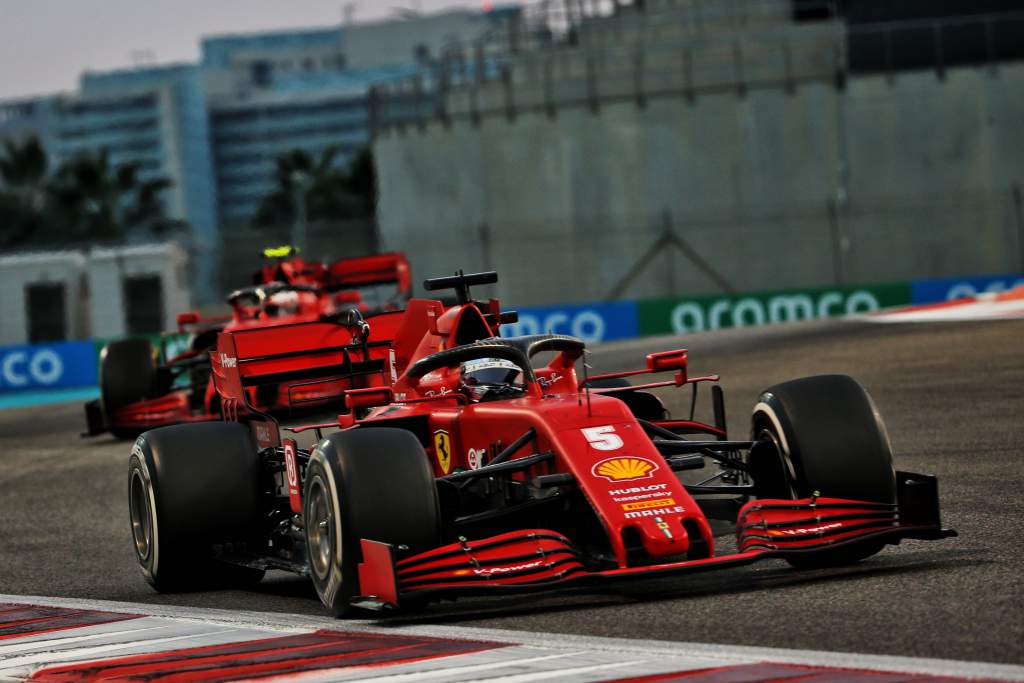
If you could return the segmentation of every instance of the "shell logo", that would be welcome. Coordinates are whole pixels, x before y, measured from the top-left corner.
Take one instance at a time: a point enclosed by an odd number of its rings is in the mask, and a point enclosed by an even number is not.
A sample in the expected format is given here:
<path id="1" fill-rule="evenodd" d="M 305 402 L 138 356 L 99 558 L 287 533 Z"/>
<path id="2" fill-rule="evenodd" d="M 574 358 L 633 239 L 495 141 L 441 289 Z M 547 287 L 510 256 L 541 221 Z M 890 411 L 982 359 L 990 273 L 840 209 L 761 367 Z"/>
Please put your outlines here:
<path id="1" fill-rule="evenodd" d="M 616 482 L 650 478 L 658 468 L 657 464 L 645 458 L 637 457 L 617 457 L 603 460 L 595 464 L 592 469 L 593 474 L 604 478 L 609 481 Z"/>

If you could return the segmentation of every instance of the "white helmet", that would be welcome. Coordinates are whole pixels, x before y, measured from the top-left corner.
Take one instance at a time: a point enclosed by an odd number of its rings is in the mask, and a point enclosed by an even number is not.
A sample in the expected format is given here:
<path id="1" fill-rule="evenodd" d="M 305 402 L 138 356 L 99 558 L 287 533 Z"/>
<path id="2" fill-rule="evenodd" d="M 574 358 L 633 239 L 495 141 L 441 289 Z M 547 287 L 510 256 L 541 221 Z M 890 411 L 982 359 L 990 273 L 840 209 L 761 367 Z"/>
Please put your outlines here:
<path id="1" fill-rule="evenodd" d="M 460 369 L 462 382 L 476 400 L 484 400 L 503 397 L 509 397 L 523 393 L 524 389 L 520 377 L 522 371 L 519 366 L 509 360 L 494 358 L 483 358 L 467 361 L 462 364 Z"/>

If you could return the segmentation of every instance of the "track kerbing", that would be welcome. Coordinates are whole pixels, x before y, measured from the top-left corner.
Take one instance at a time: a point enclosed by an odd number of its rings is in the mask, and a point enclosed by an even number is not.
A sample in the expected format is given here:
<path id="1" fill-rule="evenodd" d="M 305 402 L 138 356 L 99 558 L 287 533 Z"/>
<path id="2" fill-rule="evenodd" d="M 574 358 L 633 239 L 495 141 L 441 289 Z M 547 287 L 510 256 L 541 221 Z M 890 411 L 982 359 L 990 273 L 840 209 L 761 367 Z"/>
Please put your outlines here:
<path id="1" fill-rule="evenodd" d="M 243 680 L 253 678 L 308 682 L 346 680 L 401 681 L 503 680 L 508 681 L 568 680 L 709 683 L 748 683 L 799 679 L 821 683 L 895 683 L 899 681 L 1024 680 L 1024 667 L 926 659 L 528 633 L 460 627 L 426 626 L 387 627 L 379 622 L 343 621 L 314 617 L 18 596 L 0 596 L 0 680 L 21 681 L 160 680 Z"/>

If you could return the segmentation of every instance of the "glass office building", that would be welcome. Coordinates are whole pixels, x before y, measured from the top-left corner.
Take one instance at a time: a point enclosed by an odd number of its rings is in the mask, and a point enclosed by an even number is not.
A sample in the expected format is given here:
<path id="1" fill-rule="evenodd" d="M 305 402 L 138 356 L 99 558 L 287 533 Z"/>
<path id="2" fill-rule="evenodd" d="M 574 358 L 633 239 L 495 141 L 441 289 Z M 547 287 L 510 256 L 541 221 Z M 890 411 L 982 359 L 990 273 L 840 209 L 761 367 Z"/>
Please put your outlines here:
<path id="1" fill-rule="evenodd" d="M 195 292 L 199 304 L 218 300 L 217 270 L 220 226 L 251 221 L 263 198 L 276 187 L 276 159 L 294 148 L 319 156 L 330 147 L 339 150 L 335 163 L 344 166 L 370 139 L 367 93 L 372 84 L 429 67 L 448 44 L 472 42 L 493 27 L 495 17 L 479 11 L 453 10 L 386 21 L 319 28 L 209 37 L 201 42 L 201 63 L 138 67 L 101 73 L 84 73 L 77 93 L 0 102 L 0 140 L 38 135 L 50 155 L 53 167 L 76 154 L 107 148 L 112 164 L 139 163 L 143 179 L 164 176 L 173 182 L 163 197 L 169 217 L 185 220 L 191 226 Z"/>

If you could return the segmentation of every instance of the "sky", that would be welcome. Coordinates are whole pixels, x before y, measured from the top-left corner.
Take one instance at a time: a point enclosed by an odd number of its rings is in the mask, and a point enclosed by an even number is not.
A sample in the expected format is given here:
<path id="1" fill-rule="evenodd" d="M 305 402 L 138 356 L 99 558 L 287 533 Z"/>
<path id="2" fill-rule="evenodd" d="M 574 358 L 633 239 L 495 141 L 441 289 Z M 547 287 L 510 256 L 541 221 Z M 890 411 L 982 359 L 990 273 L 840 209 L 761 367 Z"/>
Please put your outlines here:
<path id="1" fill-rule="evenodd" d="M 345 4 L 353 4 L 356 22 L 393 16 L 395 8 L 415 8 L 425 12 L 451 7 L 481 8 L 480 0 L 69 0 L 0 0 L 0 100 L 75 90 L 79 74 L 85 70 L 99 71 L 131 66 L 149 53 L 155 63 L 198 60 L 200 38 L 207 35 L 341 24 Z"/>

